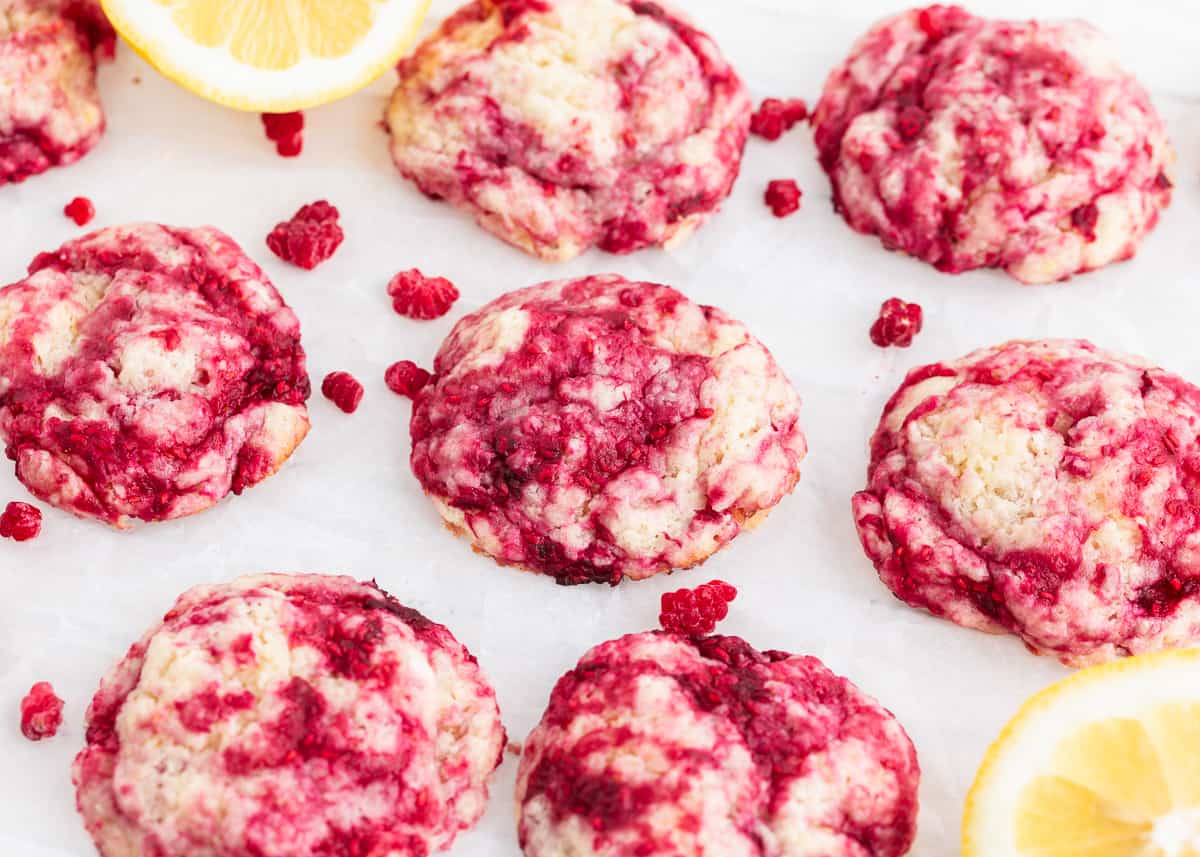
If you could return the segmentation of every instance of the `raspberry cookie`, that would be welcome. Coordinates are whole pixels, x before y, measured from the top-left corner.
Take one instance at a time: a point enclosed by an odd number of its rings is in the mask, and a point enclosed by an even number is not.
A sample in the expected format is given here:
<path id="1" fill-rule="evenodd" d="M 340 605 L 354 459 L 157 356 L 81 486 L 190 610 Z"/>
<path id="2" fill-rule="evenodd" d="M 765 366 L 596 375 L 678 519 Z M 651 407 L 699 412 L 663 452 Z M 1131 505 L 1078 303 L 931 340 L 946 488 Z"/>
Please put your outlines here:
<path id="1" fill-rule="evenodd" d="M 527 740 L 518 776 L 519 840 L 526 857 L 675 857 L 680 854 L 728 857 L 897 857 L 908 850 L 916 833 L 919 769 L 913 745 L 893 716 L 847 681 L 832 674 L 817 659 L 778 652 L 759 653 L 737 637 L 690 638 L 657 632 L 629 636 L 597 646 L 558 682 L 542 720 Z"/>
<path id="2" fill-rule="evenodd" d="M 800 398 L 766 348 L 740 324 L 715 308 L 697 305 L 669 287 L 609 275 L 546 283 L 507 294 L 457 323 L 435 359 L 435 377 L 417 398 L 411 425 L 413 471 L 450 527 L 498 561 L 551 575 L 560 583 L 616 582 L 696 565 L 767 514 L 796 484 L 807 445 L 799 423 Z"/>
<path id="3" fill-rule="evenodd" d="M 448 630 L 400 604 L 374 585 L 342 577 L 265 575 L 189 590 L 104 679 L 87 714 L 87 746 L 76 759 L 74 770 L 78 808 L 103 857 L 288 857 L 417 856 L 448 847 L 458 833 L 473 826 L 485 810 L 491 774 L 499 764 L 505 739 L 493 691 L 475 661 Z"/>
<path id="4" fill-rule="evenodd" d="M 1050 340 L 1007 344 L 912 371 L 887 406 L 873 440 L 868 488 L 854 497 L 853 509 L 861 540 L 885 583 L 905 602 L 974 629 L 1018 634 L 1035 653 L 1050 653 L 1072 666 L 1200 642 L 1200 389 L 1141 360 L 1101 350 L 1087 342 Z"/>
<path id="5" fill-rule="evenodd" d="M 193 514 L 272 475 L 305 436 L 309 426 L 305 404 L 309 390 L 298 320 L 260 269 L 227 236 L 210 227 L 190 230 L 143 224 L 101 230 L 36 258 L 25 280 L 0 289 L 0 431 L 19 478 L 38 498 L 78 515 L 126 528 L 135 520 L 158 521 Z"/>
<path id="6" fill-rule="evenodd" d="M 617 253 L 680 242 L 706 220 L 727 196 L 738 173 L 753 106 L 742 83 L 708 36 L 662 4 L 632 0 L 476 0 L 449 18 L 399 69 L 401 81 L 387 112 L 393 156 L 401 172 L 427 194 L 472 213 L 479 224 L 506 241 L 546 260 L 566 260 L 593 246 Z"/>
<path id="7" fill-rule="evenodd" d="M 96 57 L 99 52 L 112 53 L 116 37 L 95 0 L 0 0 L 0 119 L 0 184 L 18 182 L 55 166 L 71 164 L 86 154 L 99 140 L 106 125 L 96 85 Z"/>
<path id="8" fill-rule="evenodd" d="M 936 6 L 904 13 L 879 24 L 857 43 L 848 59 L 831 74 L 813 118 L 821 162 L 832 181 L 835 203 L 852 228 L 881 238 L 883 243 L 952 273 L 997 266 L 1024 283 L 1047 283 L 1133 256 L 1172 195 L 1167 171 L 1174 158 L 1164 125 L 1141 85 L 1118 64 L 1107 41 L 1088 24 L 993 21 L 975 17 L 958 7 Z"/>

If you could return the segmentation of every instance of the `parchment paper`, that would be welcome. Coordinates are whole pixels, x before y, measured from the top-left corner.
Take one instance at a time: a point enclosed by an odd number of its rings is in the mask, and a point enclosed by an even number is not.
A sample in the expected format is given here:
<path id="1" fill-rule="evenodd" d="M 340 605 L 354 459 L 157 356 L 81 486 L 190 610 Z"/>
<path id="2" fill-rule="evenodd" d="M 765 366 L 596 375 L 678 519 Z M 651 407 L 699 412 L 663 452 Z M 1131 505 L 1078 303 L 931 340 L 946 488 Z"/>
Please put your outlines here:
<path id="1" fill-rule="evenodd" d="M 311 402 L 313 432 L 284 470 L 268 482 L 196 518 L 119 533 L 46 509 L 44 534 L 32 543 L 0 542 L 0 856 L 83 857 L 95 853 L 74 812 L 68 765 L 82 743 L 83 713 L 101 675 L 185 587 L 262 570 L 342 572 L 377 580 L 402 600 L 446 624 L 475 652 L 495 684 L 511 736 L 520 741 L 540 716 L 555 679 L 594 643 L 655 624 L 661 592 L 721 576 L 742 591 L 722 631 L 744 635 L 759 647 L 815 654 L 883 701 L 903 721 L 918 747 L 924 772 L 918 855 L 956 854 L 962 800 L 989 740 L 1027 696 L 1067 672 L 1052 661 L 1031 657 L 1015 639 L 986 637 L 905 608 L 879 582 L 855 538 L 848 500 L 865 479 L 867 439 L 884 401 L 909 367 L 1017 336 L 1085 336 L 1102 345 L 1138 353 L 1200 382 L 1198 278 L 1200 63 L 1194 44 L 1200 13 L 1190 0 L 982 0 L 967 4 L 984 14 L 1086 16 L 1113 34 L 1126 61 L 1150 86 L 1180 154 L 1175 201 L 1137 259 L 1056 287 L 1024 288 L 998 272 L 947 277 L 854 234 L 834 215 L 806 128 L 774 144 L 751 141 L 741 178 L 723 213 L 680 250 L 615 257 L 596 252 L 557 268 L 532 260 L 478 230 L 466 217 L 423 198 L 392 169 L 379 123 L 391 79 L 336 105 L 310 112 L 305 154 L 295 162 L 279 159 L 263 136 L 258 118 L 212 106 L 167 83 L 125 48 L 101 76 L 111 129 L 99 148 L 78 165 L 0 190 L 0 283 L 18 280 L 32 256 L 80 233 L 60 210 L 77 193 L 96 201 L 96 227 L 143 219 L 181 225 L 211 223 L 231 232 L 266 269 L 301 318 L 314 381 L 335 368 L 353 371 L 368 388 L 359 413 L 346 417 L 318 395 Z M 545 279 L 604 271 L 669 283 L 742 319 L 770 346 L 801 392 L 811 450 L 800 486 L 762 526 L 694 572 L 616 588 L 558 588 L 548 579 L 497 568 L 444 531 L 407 467 L 409 404 L 385 390 L 382 371 L 396 358 L 428 363 L 455 318 L 507 290 Z M 817 96 L 826 73 L 873 20 L 900 7 L 885 1 L 679 0 L 713 33 L 758 96 Z M 284 265 L 267 252 L 263 239 L 274 223 L 318 197 L 340 206 L 348 239 L 334 260 L 312 274 Z M 393 315 L 383 288 L 394 271 L 413 266 L 454 279 L 464 294 L 451 317 L 427 324 Z M 517 760 L 509 756 L 498 776 L 488 814 L 451 852 L 459 857 L 517 857 L 511 793 Z M 49 678 L 67 701 L 66 725 L 57 739 L 34 746 L 18 735 L 17 702 L 34 681 Z M 924 304 L 927 327 L 910 350 L 880 351 L 866 337 L 879 303 L 895 294 Z M 760 200 L 767 179 L 797 177 L 806 193 L 800 214 L 776 221 Z M 0 501 L 27 498 L 4 461 Z M 435 1 L 431 24 L 454 5 Z"/>

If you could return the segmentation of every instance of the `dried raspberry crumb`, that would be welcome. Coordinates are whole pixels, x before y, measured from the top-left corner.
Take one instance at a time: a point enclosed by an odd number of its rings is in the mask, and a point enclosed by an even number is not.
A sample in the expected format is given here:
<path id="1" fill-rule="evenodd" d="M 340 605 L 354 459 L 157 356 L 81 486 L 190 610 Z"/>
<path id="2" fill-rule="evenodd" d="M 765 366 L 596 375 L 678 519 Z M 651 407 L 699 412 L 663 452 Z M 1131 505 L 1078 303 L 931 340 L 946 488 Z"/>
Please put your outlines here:
<path id="1" fill-rule="evenodd" d="M 9 502 L 0 518 L 0 537 L 12 539 L 19 542 L 28 541 L 38 536 L 41 530 L 42 514 L 39 509 L 29 504 L 21 502 Z"/>
<path id="2" fill-rule="evenodd" d="M 344 233 L 338 222 L 339 216 L 338 209 L 326 201 L 322 200 L 302 207 L 291 220 L 279 223 L 267 238 L 268 247 L 280 258 L 307 270 L 312 270 L 331 257 L 344 240 Z"/>
<path id="3" fill-rule="evenodd" d="M 1171 179 L 1164 172 L 1160 172 L 1156 177 L 1155 182 L 1156 187 L 1162 190 L 1167 190 L 1172 189 L 1174 185 Z"/>
<path id="4" fill-rule="evenodd" d="M 928 114 L 924 109 L 916 105 L 910 105 L 902 109 L 897 116 L 897 130 L 902 140 L 906 142 L 910 142 L 920 135 L 928 122 Z"/>
<path id="5" fill-rule="evenodd" d="M 76 197 L 69 202 L 64 208 L 64 214 L 79 226 L 84 226 L 91 222 L 95 216 L 95 207 L 91 200 L 85 197 Z"/>
<path id="6" fill-rule="evenodd" d="M 765 202 L 771 209 L 774 215 L 779 218 L 787 217 L 799 210 L 802 193 L 796 181 L 789 179 L 775 180 L 769 182 L 764 197 Z"/>
<path id="7" fill-rule="evenodd" d="M 393 364 L 386 370 L 385 381 L 389 389 L 398 395 L 413 398 L 430 382 L 431 374 L 418 366 L 413 361 L 403 360 Z"/>
<path id="8" fill-rule="evenodd" d="M 878 346 L 886 348 L 890 346 L 909 347 L 917 333 L 921 331 L 923 324 L 923 312 L 921 306 L 915 303 L 907 303 L 898 298 L 890 298 L 882 304 L 879 316 L 870 329 L 870 340 Z"/>
<path id="9" fill-rule="evenodd" d="M 966 10 L 958 6 L 933 5 L 918 11 L 918 26 L 928 38 L 934 41 L 939 41 L 959 26 L 960 22 L 969 16 Z"/>
<path id="10" fill-rule="evenodd" d="M 52 737 L 56 734 L 62 723 L 63 700 L 56 695 L 51 684 L 45 681 L 34 684 L 28 694 L 20 701 L 20 725 L 22 734 L 31 741 L 38 741 Z"/>
<path id="11" fill-rule="evenodd" d="M 294 157 L 299 155 L 303 148 L 303 132 L 305 125 L 305 120 L 302 111 L 280 114 L 265 113 L 261 116 L 267 138 L 276 143 L 277 153 L 284 157 Z"/>
<path id="12" fill-rule="evenodd" d="M 713 633 L 718 622 L 728 616 L 728 604 L 736 598 L 737 590 L 732 585 L 715 579 L 692 590 L 684 589 L 662 595 L 659 621 L 664 630 L 690 636 L 697 636 Z"/>
<path id="13" fill-rule="evenodd" d="M 279 141 L 276 145 L 277 152 L 281 157 L 290 158 L 299 156 L 303 150 L 303 140 L 301 136 L 298 136 Z"/>
<path id="14" fill-rule="evenodd" d="M 177 329 L 168 327 L 149 332 L 149 336 L 163 343 L 164 350 L 169 351 L 173 351 L 177 350 L 181 343 L 182 339 L 181 335 Z"/>
<path id="15" fill-rule="evenodd" d="M 268 139 L 275 141 L 302 133 L 305 126 L 304 114 L 300 111 L 287 113 L 263 113 L 261 117 Z"/>
<path id="16" fill-rule="evenodd" d="M 336 405 L 339 409 L 348 414 L 355 413 L 363 397 L 364 389 L 361 383 L 348 372 L 340 371 L 330 372 L 324 379 L 321 389 L 324 396 Z"/>
<path id="17" fill-rule="evenodd" d="M 794 126 L 808 117 L 807 103 L 802 99 L 788 99 L 766 98 L 751 117 L 750 132 L 769 141 L 777 140 Z"/>
<path id="18" fill-rule="evenodd" d="M 1096 237 L 1095 229 L 1099 216 L 1098 208 L 1095 203 L 1088 203 L 1074 209 L 1071 213 L 1071 220 L 1073 225 L 1085 238 L 1089 243 L 1095 241 Z"/>
<path id="19" fill-rule="evenodd" d="M 511 755 L 518 756 L 522 755 L 523 749 L 522 742 L 510 741 L 506 745 L 506 752 Z"/>
<path id="20" fill-rule="evenodd" d="M 523 15 L 531 13 L 544 13 L 549 12 L 551 7 L 545 0 L 502 0 L 497 4 L 500 8 L 502 19 L 505 26 L 511 26 L 513 22 Z"/>
<path id="21" fill-rule="evenodd" d="M 442 317 L 449 311 L 461 294 L 451 281 L 441 277 L 427 277 L 419 270 L 415 268 L 396 274 L 388 284 L 387 291 L 393 300 L 393 308 L 398 314 L 412 319 L 429 320 Z"/>

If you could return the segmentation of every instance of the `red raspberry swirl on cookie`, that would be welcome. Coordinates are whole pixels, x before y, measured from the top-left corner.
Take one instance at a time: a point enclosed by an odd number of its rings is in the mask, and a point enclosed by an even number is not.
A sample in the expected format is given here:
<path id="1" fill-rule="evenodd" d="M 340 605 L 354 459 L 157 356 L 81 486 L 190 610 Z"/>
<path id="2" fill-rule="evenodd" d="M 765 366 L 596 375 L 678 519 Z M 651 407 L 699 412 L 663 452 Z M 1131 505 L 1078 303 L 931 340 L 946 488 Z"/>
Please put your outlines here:
<path id="1" fill-rule="evenodd" d="M 695 565 L 761 519 L 796 485 L 807 446 L 799 422 L 800 398 L 768 351 L 745 327 L 714 307 L 697 305 L 669 287 L 609 275 L 546 283 L 507 294 L 459 322 L 444 343 L 434 363 L 434 378 L 417 399 L 411 425 L 413 470 L 451 529 L 497 560 L 550 575 L 560 583 L 613 582 Z"/>
<path id="2" fill-rule="evenodd" d="M 814 658 L 758 651 L 739 638 L 718 636 L 693 638 L 661 633 L 632 635 L 597 646 L 557 683 L 544 716 L 527 740 L 518 774 L 519 840 L 526 857 L 637 855 L 644 857 L 708 854 L 747 857 L 812 854 L 834 857 L 898 857 L 909 849 L 915 834 L 919 769 L 913 745 L 893 716 L 843 678 L 836 677 Z"/>
<path id="3" fill-rule="evenodd" d="M 309 430 L 305 402 L 310 392 L 298 321 L 261 270 L 224 234 L 212 228 L 184 229 L 140 223 L 98 231 L 36 258 L 22 281 L 0 289 L 0 433 L 20 480 L 40 499 L 78 515 L 126 528 L 136 520 L 157 521 L 193 514 L 274 474 Z"/>

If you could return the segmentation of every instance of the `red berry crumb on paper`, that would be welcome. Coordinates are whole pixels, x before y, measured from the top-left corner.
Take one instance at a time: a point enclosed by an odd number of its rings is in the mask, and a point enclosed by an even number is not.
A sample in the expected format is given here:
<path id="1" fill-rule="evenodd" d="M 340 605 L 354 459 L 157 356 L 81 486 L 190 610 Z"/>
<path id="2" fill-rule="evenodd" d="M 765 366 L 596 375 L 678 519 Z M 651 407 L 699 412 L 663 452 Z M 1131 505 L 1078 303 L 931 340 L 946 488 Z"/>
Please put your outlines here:
<path id="1" fill-rule="evenodd" d="M 63 700 L 56 695 L 51 684 L 45 681 L 34 684 L 28 694 L 20 702 L 20 726 L 22 734 L 31 741 L 38 741 L 52 737 L 56 734 L 62 723 Z"/>
<path id="2" fill-rule="evenodd" d="M 280 258 L 307 270 L 312 270 L 331 257 L 344 240 L 344 233 L 338 222 L 340 216 L 337 208 L 326 201 L 322 200 L 302 207 L 291 220 L 279 223 L 267 237 L 268 247 Z"/>
<path id="3" fill-rule="evenodd" d="M 304 115 L 301 111 L 281 114 L 264 113 L 261 117 L 267 137 L 276 144 L 276 148 L 279 155 L 285 157 L 295 157 L 302 153 L 303 147 L 303 133 L 305 125 Z"/>
<path id="4" fill-rule="evenodd" d="M 388 284 L 387 291 L 393 300 L 393 307 L 398 314 L 409 318 L 421 320 L 430 320 L 442 317 L 449 311 L 461 294 L 452 282 L 442 277 L 427 277 L 416 268 L 397 273 Z"/>
<path id="5" fill-rule="evenodd" d="M 8 503 L 0 517 L 0 537 L 11 539 L 20 542 L 28 541 L 38 536 L 41 530 L 42 514 L 38 508 L 26 503 L 16 501 Z"/>
<path id="6" fill-rule="evenodd" d="M 898 298 L 891 298 L 882 304 L 879 316 L 870 329 L 870 338 L 875 345 L 885 348 L 890 346 L 907 347 L 911 345 L 914 337 L 921 331 L 923 324 L 923 314 L 921 306 L 915 303 L 907 303 Z"/>
<path id="7" fill-rule="evenodd" d="M 84 226 L 91 222 L 95 216 L 95 207 L 91 200 L 85 197 L 76 197 L 69 202 L 64 208 L 64 214 L 79 226 Z"/>
<path id="8" fill-rule="evenodd" d="M 783 134 L 808 117 L 807 103 L 802 99 L 788 99 L 766 98 L 751 117 L 750 132 L 769 141 L 778 140 Z"/>
<path id="9" fill-rule="evenodd" d="M 769 183 L 764 196 L 764 200 L 776 217 L 781 218 L 786 217 L 796 212 L 800 207 L 802 192 L 796 182 L 790 179 L 774 180 Z"/>
<path id="10" fill-rule="evenodd" d="M 323 395 L 345 413 L 351 414 L 356 411 L 363 397 L 364 389 L 361 383 L 350 373 L 342 371 L 336 371 L 329 374 L 324 378 L 321 389 Z"/>
<path id="11" fill-rule="evenodd" d="M 693 636 L 709 634 L 715 630 L 717 623 L 728 615 L 728 604 L 736 598 L 737 590 L 731 585 L 719 580 L 715 580 L 693 589 L 685 589 L 663 594 L 661 602 L 660 624 L 665 631 Z"/>
<path id="12" fill-rule="evenodd" d="M 389 389 L 398 395 L 413 398 L 429 383 L 431 376 L 429 372 L 421 368 L 411 361 L 403 360 L 393 364 L 386 370 L 385 381 Z"/>

